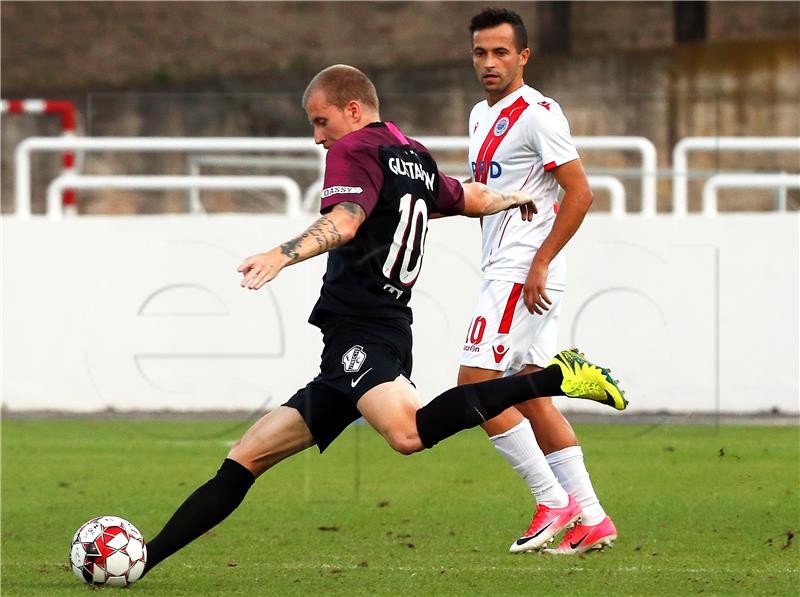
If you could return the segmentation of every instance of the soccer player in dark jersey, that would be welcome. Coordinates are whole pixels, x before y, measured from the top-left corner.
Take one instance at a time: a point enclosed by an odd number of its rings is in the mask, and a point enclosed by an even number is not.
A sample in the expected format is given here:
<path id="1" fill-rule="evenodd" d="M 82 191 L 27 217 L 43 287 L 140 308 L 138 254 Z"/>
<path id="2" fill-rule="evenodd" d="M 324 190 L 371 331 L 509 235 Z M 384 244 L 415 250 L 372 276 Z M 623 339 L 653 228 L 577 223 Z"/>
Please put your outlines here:
<path id="1" fill-rule="evenodd" d="M 302 101 L 314 131 L 315 141 L 328 149 L 321 209 L 322 216 L 300 235 L 267 252 L 252 256 L 241 263 L 242 286 L 256 291 L 277 276 L 282 268 L 326 252 L 330 253 L 320 297 L 308 321 L 322 330 L 324 344 L 319 375 L 281 406 L 262 417 L 235 444 L 215 476 L 186 499 L 158 535 L 148 543 L 147 571 L 227 517 L 241 502 L 256 478 L 278 462 L 315 444 L 321 452 L 351 423 L 362 416 L 399 452 L 406 455 L 425 449 L 461 430 L 476 426 L 515 404 L 532 397 L 562 394 L 599 401 L 621 409 L 627 404 L 608 373 L 571 351 L 562 351 L 551 366 L 537 373 L 449 389 L 422 408 L 418 393 L 410 381 L 412 344 L 410 294 L 422 266 L 428 218 L 435 215 L 463 215 L 477 217 L 519 207 L 524 218 L 530 221 L 536 208 L 529 196 L 492 190 L 479 183 L 461 183 L 438 172 L 435 162 L 423 145 L 404 136 L 393 123 L 380 120 L 377 94 L 369 78 L 353 67 L 337 64 L 320 72 L 309 84 Z"/>

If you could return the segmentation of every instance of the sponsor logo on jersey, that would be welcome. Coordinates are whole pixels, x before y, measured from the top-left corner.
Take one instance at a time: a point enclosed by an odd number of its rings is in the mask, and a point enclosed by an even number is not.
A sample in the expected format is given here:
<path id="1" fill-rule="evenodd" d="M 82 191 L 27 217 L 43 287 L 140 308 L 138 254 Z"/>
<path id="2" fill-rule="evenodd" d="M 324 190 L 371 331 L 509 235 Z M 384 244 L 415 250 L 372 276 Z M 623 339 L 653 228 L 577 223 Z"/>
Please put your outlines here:
<path id="1" fill-rule="evenodd" d="M 363 192 L 363 189 L 360 187 L 338 186 L 334 186 L 326 188 L 322 191 L 321 197 L 324 198 L 337 194 L 359 194 Z"/>
<path id="2" fill-rule="evenodd" d="M 494 346 L 492 347 L 494 355 L 495 361 L 499 364 L 507 353 L 509 348 L 502 345 L 500 345 L 496 347 Z"/>
<path id="3" fill-rule="evenodd" d="M 368 356 L 361 345 L 355 345 L 345 352 L 342 357 L 342 362 L 345 372 L 350 373 L 358 372 Z"/>
<path id="4" fill-rule="evenodd" d="M 476 345 L 472 344 L 465 344 L 463 350 L 466 352 L 480 352 L 480 347 Z"/>
<path id="5" fill-rule="evenodd" d="M 390 171 L 397 175 L 406 176 L 412 179 L 423 181 L 428 190 L 433 191 L 434 178 L 434 174 L 427 171 L 419 164 L 414 162 L 401 160 L 400 158 L 390 158 L 388 162 Z"/>
<path id="6" fill-rule="evenodd" d="M 550 109 L 551 103 L 546 101 L 537 102 L 539 103 L 537 104 L 545 108 L 549 111 L 550 111 Z"/>
<path id="7" fill-rule="evenodd" d="M 487 162 L 480 162 L 480 173 L 475 162 L 471 162 L 471 167 L 473 176 L 473 180 L 478 180 L 486 178 L 486 173 L 488 169 L 488 178 L 497 178 L 501 176 L 502 170 L 501 164 L 495 161 L 491 161 L 487 168 Z"/>
<path id="8" fill-rule="evenodd" d="M 479 125 L 479 122 L 476 122 L 472 132 L 474 134 L 477 129 Z"/>
<path id="9" fill-rule="evenodd" d="M 494 136 L 502 136 L 506 132 L 509 127 L 510 121 L 508 117 L 504 116 L 497 121 L 494 128 L 493 132 Z"/>

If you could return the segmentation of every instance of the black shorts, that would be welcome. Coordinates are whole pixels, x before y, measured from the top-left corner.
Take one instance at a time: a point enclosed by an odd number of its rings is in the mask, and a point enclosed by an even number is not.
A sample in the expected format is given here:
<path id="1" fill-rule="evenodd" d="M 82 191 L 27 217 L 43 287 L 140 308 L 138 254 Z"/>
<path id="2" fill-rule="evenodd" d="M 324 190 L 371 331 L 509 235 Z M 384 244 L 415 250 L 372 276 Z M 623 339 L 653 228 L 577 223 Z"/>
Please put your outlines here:
<path id="1" fill-rule="evenodd" d="M 380 384 L 395 380 L 400 374 L 410 379 L 412 368 L 412 339 L 410 325 L 404 321 L 393 321 L 391 325 L 379 320 L 372 322 L 366 320 L 340 317 L 333 322 L 323 326 L 323 348 L 319 375 L 303 388 L 297 391 L 284 405 L 298 410 L 309 428 L 321 453 L 351 423 L 361 416 L 356 406 L 359 399 L 369 390 Z"/>

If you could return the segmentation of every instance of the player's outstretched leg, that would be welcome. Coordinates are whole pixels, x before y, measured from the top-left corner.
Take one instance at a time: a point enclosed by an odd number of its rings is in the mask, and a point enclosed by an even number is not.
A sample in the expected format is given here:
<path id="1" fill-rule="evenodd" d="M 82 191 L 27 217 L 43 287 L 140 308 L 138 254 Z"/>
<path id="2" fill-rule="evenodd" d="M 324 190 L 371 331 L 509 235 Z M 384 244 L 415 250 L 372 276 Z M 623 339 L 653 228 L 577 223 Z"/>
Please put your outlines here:
<path id="1" fill-rule="evenodd" d="M 253 473 L 234 460 L 226 458 L 215 476 L 190 495 L 173 515 L 159 534 L 147 543 L 148 556 L 145 570 L 145 574 L 159 563 L 221 522 L 235 510 L 243 500 L 247 492 L 256 479 Z"/>
<path id="2" fill-rule="evenodd" d="M 481 424 L 498 415 L 511 406 L 532 398 L 560 395 L 597 401 L 623 411 L 627 404 L 621 389 L 611 377 L 608 370 L 592 363 L 576 351 L 567 350 L 559 353 L 546 369 L 525 375 L 515 376 L 468 385 L 457 386 L 438 396 L 425 406 L 416 411 L 416 427 L 419 438 L 424 447 L 428 448 L 458 432 Z"/>
<path id="3" fill-rule="evenodd" d="M 304 449 L 315 442 L 297 409 L 282 406 L 259 419 L 233 447 L 215 476 L 190 495 L 177 510 L 157 536 L 147 542 L 148 555 L 145 574 L 162 561 L 223 521 L 238 507 L 255 481 L 256 477 L 283 459 Z"/>

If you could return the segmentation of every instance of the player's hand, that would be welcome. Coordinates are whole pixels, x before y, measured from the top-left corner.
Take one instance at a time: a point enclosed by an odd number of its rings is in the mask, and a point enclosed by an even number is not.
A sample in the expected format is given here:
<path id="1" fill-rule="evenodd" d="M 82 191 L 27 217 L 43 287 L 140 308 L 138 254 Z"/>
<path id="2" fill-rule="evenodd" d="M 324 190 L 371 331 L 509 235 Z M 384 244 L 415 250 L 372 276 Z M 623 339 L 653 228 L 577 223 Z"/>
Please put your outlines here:
<path id="1" fill-rule="evenodd" d="M 516 205 L 519 207 L 522 219 L 528 221 L 532 221 L 534 215 L 538 213 L 538 210 L 532 197 L 524 193 L 514 192 L 513 195 Z"/>
<path id="2" fill-rule="evenodd" d="M 275 278 L 281 270 L 285 264 L 286 257 L 280 253 L 273 250 L 269 252 L 257 254 L 244 260 L 237 270 L 244 275 L 240 285 L 245 288 L 256 290 L 260 289 L 263 285 Z"/>
<path id="3" fill-rule="evenodd" d="M 539 263 L 534 260 L 523 288 L 523 297 L 526 307 L 530 313 L 541 315 L 548 310 L 553 303 L 548 296 L 545 288 L 548 274 L 548 265 Z"/>

